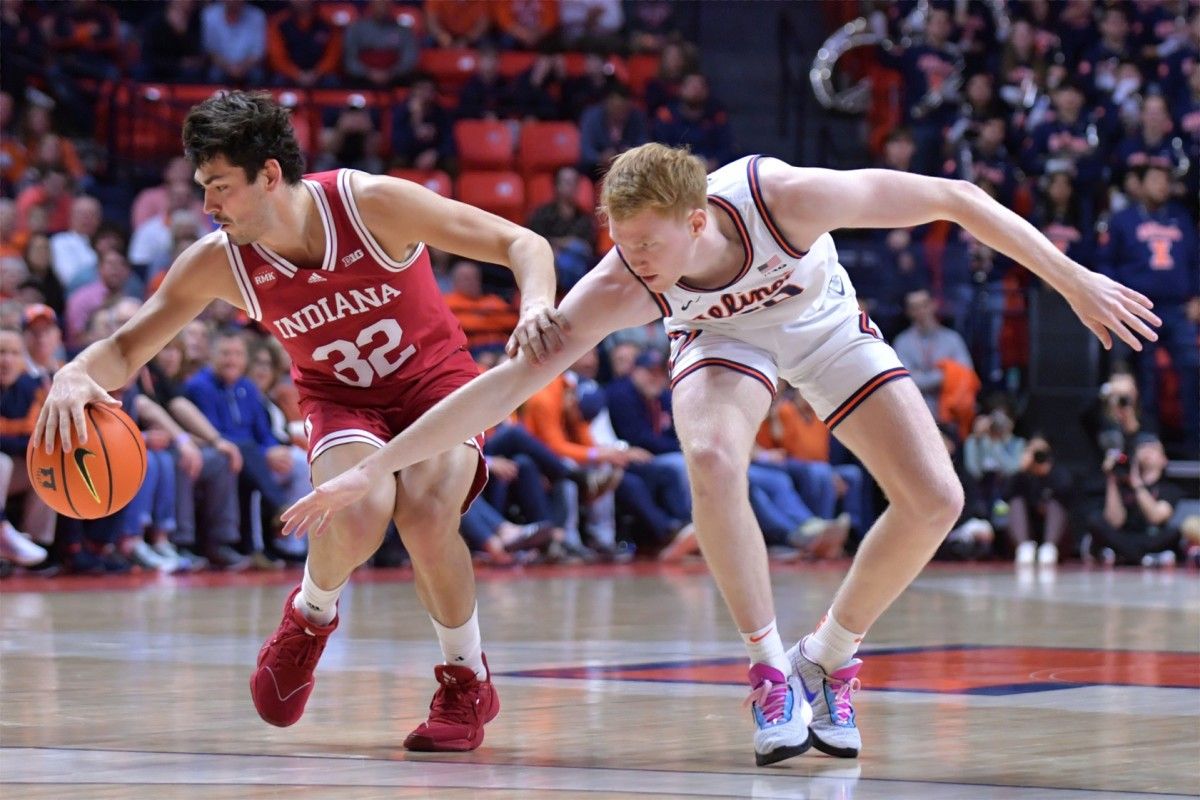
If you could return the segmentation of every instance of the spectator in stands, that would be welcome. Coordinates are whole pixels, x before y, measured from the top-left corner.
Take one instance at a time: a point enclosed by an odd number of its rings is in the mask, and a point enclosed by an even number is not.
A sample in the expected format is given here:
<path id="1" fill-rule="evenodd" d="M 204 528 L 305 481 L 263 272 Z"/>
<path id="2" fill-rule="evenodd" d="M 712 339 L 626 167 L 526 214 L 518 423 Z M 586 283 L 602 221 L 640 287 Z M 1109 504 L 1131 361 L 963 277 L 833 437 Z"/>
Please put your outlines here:
<path id="1" fill-rule="evenodd" d="M 73 199 L 70 190 L 70 181 L 66 173 L 56 168 L 48 171 L 36 182 L 29 185 L 18 194 L 16 201 L 18 216 L 18 227 L 32 231 L 40 230 L 50 233 L 57 233 L 67 230 L 69 226 Z M 39 212 L 44 216 L 35 226 L 32 218 L 34 214 Z"/>
<path id="2" fill-rule="evenodd" d="M 69 294 L 83 285 L 95 281 L 100 260 L 92 246 L 92 241 L 100 227 L 101 217 L 100 200 L 85 195 L 71 200 L 71 216 L 70 227 L 60 233 L 50 236 L 50 246 L 55 274 Z"/>
<path id="3" fill-rule="evenodd" d="M 949 9 L 931 5 L 926 21 L 923 40 L 919 43 L 900 50 L 893 51 L 879 50 L 881 64 L 901 71 L 904 92 L 902 107 L 904 124 L 912 131 L 916 149 L 913 171 L 927 175 L 939 174 L 944 130 L 954 122 L 957 106 L 942 95 L 943 84 L 955 70 L 958 62 L 958 53 L 949 41 L 952 25 Z"/>
<path id="4" fill-rule="evenodd" d="M 1153 163 L 1164 165 L 1174 170 L 1180 167 L 1179 158 L 1172 146 L 1170 137 L 1173 127 L 1167 100 L 1159 95 L 1148 95 L 1142 100 L 1139 129 L 1118 143 L 1113 153 L 1112 162 L 1114 181 L 1124 189 L 1126 194 L 1132 197 L 1137 195 L 1128 182 L 1136 180 L 1136 176 L 1132 174 L 1135 169 Z"/>
<path id="5" fill-rule="evenodd" d="M 670 0 L 639 0 L 639 2 L 626 3 L 627 27 L 629 34 L 629 49 L 635 53 L 660 53 L 680 38 L 681 34 L 678 16 L 681 5 Z"/>
<path id="6" fill-rule="evenodd" d="M 937 317 L 937 305 L 927 290 L 919 290 L 910 293 L 905 300 L 906 312 L 913 325 L 896 336 L 894 346 L 897 354 L 914 379 L 935 418 L 940 418 L 939 403 L 946 381 L 947 369 L 954 369 L 945 362 L 973 370 L 973 363 L 962 336 L 953 330 L 941 325 Z"/>
<path id="7" fill-rule="evenodd" d="M 1172 102 L 1178 118 L 1182 118 L 1190 101 L 1199 92 L 1195 75 L 1195 65 L 1200 63 L 1200 8 L 1193 8 L 1186 27 L 1170 36 L 1162 37 L 1156 45 L 1157 55 L 1162 61 L 1166 74 L 1160 78 L 1161 91 Z M 1198 131 L 1184 127 L 1194 140 Z"/>
<path id="8" fill-rule="evenodd" d="M 1064 159 L 1048 162 L 1046 173 L 1037 183 L 1037 195 L 1032 222 L 1045 236 L 1070 258 L 1081 264 L 1093 264 L 1095 256 L 1095 223 L 1085 215 L 1074 182 L 1075 170 L 1072 164 Z"/>
<path id="9" fill-rule="evenodd" d="M 267 25 L 265 13 L 256 6 L 249 4 L 244 0 L 221 0 L 205 7 L 201 13 L 201 24 L 203 49 L 210 60 L 209 81 L 213 83 L 259 86 L 265 82 L 264 64 L 266 52 Z"/>
<path id="10" fill-rule="evenodd" d="M 594 217 L 590 210 L 581 208 L 577 201 L 580 175 L 573 166 L 560 167 L 555 174 L 555 196 L 550 202 L 534 210 L 528 221 L 528 227 L 548 240 L 553 250 L 560 292 L 565 292 L 577 283 L 593 264 L 596 232 Z"/>
<path id="11" fill-rule="evenodd" d="M 491 2 L 487 0 L 426 0 L 424 6 L 426 27 L 433 44 L 442 48 L 458 47 L 463 48 L 473 48 L 482 44 L 489 31 L 491 20 Z"/>
<path id="12" fill-rule="evenodd" d="M 559 7 L 561 41 L 565 49 L 601 52 L 612 52 L 621 50 L 623 43 L 620 35 L 625 20 L 621 0 L 560 0 Z"/>
<path id="13" fill-rule="evenodd" d="M 357 169 L 373 173 L 383 172 L 383 162 L 380 156 L 380 137 L 377 116 L 378 112 L 367 107 L 365 98 L 358 93 L 349 96 L 347 105 L 338 110 L 332 125 L 320 131 L 320 152 L 316 155 L 313 166 L 314 172 L 345 168 Z"/>
<path id="14" fill-rule="evenodd" d="M 65 171 L 76 185 L 88 176 L 73 141 L 57 134 L 53 120 L 51 103 L 31 103 L 26 106 L 23 116 L 22 133 L 26 160 L 32 170 L 31 175 L 35 177 L 53 170 Z"/>
<path id="15" fill-rule="evenodd" d="M 445 296 L 446 303 L 459 321 L 467 337 L 468 346 L 472 351 L 487 350 L 502 350 L 517 320 L 517 313 L 511 305 L 496 295 L 483 293 L 481 269 L 476 263 L 461 259 L 451 268 L 452 292 Z"/>
<path id="16" fill-rule="evenodd" d="M 662 108 L 677 100 L 681 84 L 685 76 L 697 72 L 699 68 L 698 50 L 689 42 L 673 41 L 663 44 L 657 74 L 647 82 L 644 93 L 645 106 L 648 113 L 654 116 Z"/>
<path id="17" fill-rule="evenodd" d="M 1099 395 L 1100 413 L 1094 429 L 1100 454 L 1103 458 L 1113 451 L 1128 455 L 1133 453 L 1138 436 L 1148 432 L 1142 422 L 1137 384 L 1133 375 L 1124 369 L 1114 372 L 1101 387 Z"/>
<path id="18" fill-rule="evenodd" d="M 610 345 L 608 354 L 611 376 L 614 380 L 627 376 L 631 373 L 635 362 L 642 349 L 641 345 L 634 341 L 628 340 L 614 340 L 607 343 Z"/>
<path id="19" fill-rule="evenodd" d="M 556 0 L 494 0 L 490 4 L 493 24 L 502 47 L 529 50 L 552 50 L 558 46 L 559 4 Z"/>
<path id="20" fill-rule="evenodd" d="M 140 57 L 134 72 L 134 77 L 144 81 L 185 82 L 198 83 L 203 81 L 206 73 L 206 60 L 202 42 L 201 24 L 195 0 L 174 0 L 162 4 L 143 26 L 140 42 Z"/>
<path id="21" fill-rule="evenodd" d="M 1070 81 L 1063 81 L 1050 92 L 1054 112 L 1032 130 L 1026 142 L 1022 162 L 1026 174 L 1037 176 L 1044 174 L 1051 159 L 1065 160 L 1074 164 L 1082 201 L 1086 199 L 1101 176 L 1102 165 L 1099 132 L 1084 110 L 1085 95 L 1080 86 Z M 1093 209 L 1089 207 L 1086 212 L 1091 213 Z"/>
<path id="22" fill-rule="evenodd" d="M 513 98 L 516 114 L 523 119 L 556 120 L 564 117 L 562 102 L 564 85 L 567 78 L 565 57 L 560 54 L 540 53 L 529 68 L 522 72 L 515 80 L 513 90 Z"/>
<path id="23" fill-rule="evenodd" d="M 1143 434 L 1138 437 L 1134 451 L 1128 454 L 1114 451 L 1106 458 L 1102 467 L 1105 474 L 1105 498 L 1103 511 L 1091 518 L 1089 528 L 1093 539 L 1082 542 L 1083 556 L 1100 555 L 1106 563 L 1154 565 L 1171 566 L 1176 560 L 1175 550 L 1180 540 L 1180 530 L 1170 522 L 1183 492 L 1163 478 L 1167 459 L 1161 442 L 1153 435 Z"/>
<path id="24" fill-rule="evenodd" d="M 133 273 L 125 256 L 119 252 L 111 251 L 104 254 L 100 260 L 97 279 L 70 293 L 66 306 L 66 328 L 68 345 L 75 346 L 83 344 L 83 335 L 94 312 L 121 297 L 126 296 L 140 299 L 144 292 L 144 285 Z"/>
<path id="25" fill-rule="evenodd" d="M 185 393 L 222 436 L 238 446 L 242 455 L 243 467 L 239 475 L 239 490 L 242 502 L 242 549 L 259 568 L 276 569 L 281 565 L 271 554 L 280 526 L 278 516 L 287 505 L 298 483 L 308 480 L 303 470 L 298 473 L 290 446 L 282 444 L 274 438 L 259 389 L 247 376 L 248 357 L 246 340 L 239 334 L 219 334 L 215 337 L 212 362 L 185 383 Z M 261 545 L 254 541 L 249 516 L 250 496 L 254 492 L 260 493 L 263 540 Z"/>
<path id="26" fill-rule="evenodd" d="M 168 186 L 168 205 L 164 212 L 146 220 L 134 230 L 129 246 L 128 257 L 137 272 L 148 280 L 167 268 L 171 263 L 175 239 L 188 235 L 193 239 L 198 238 L 206 227 L 204 218 L 196 215 L 194 207 L 196 197 L 192 184 L 174 183 Z"/>
<path id="27" fill-rule="evenodd" d="M 415 36 L 410 28 L 397 24 L 391 0 L 370 0 L 365 14 L 347 27 L 343 41 L 344 69 L 345 76 L 359 85 L 372 88 L 390 88 L 407 79 L 417 65 L 420 48 Z"/>
<path id="28" fill-rule="evenodd" d="M 1039 434 L 1030 438 L 1021 457 L 1020 466 L 1008 489 L 1008 536 L 1015 549 L 1015 561 L 1021 566 L 1036 563 L 1047 566 L 1057 564 L 1059 557 L 1059 548 L 1067 533 L 1068 521 L 1067 510 L 1070 506 L 1071 476 L 1065 468 L 1056 463 L 1051 445 L 1045 437 Z M 1040 545 L 1033 539 L 1040 532 Z"/>
<path id="29" fill-rule="evenodd" d="M 932 288 L 925 248 L 919 237 L 921 231 L 912 229 L 893 229 L 874 233 L 872 246 L 869 252 L 873 258 L 861 258 L 850 270 L 853 281 L 859 289 L 860 303 L 865 302 L 870 317 L 878 326 L 885 338 L 892 340 L 905 326 L 905 300 L 911 293 Z"/>
<path id="30" fill-rule="evenodd" d="M 1178 377 L 1183 410 L 1184 445 L 1192 454 L 1200 450 L 1200 352 L 1196 345 L 1200 330 L 1200 271 L 1196 268 L 1200 255 L 1196 223 L 1182 207 L 1170 200 L 1170 176 L 1166 167 L 1152 164 L 1139 170 L 1140 201 L 1113 215 L 1099 255 L 1100 270 L 1150 298 L 1162 323 L 1158 333 L 1158 344 L 1150 343 L 1136 358 L 1143 409 L 1147 416 L 1155 417 L 1159 408 L 1155 355 L 1158 348 L 1166 348 Z"/>
<path id="31" fill-rule="evenodd" d="M 46 546 L 52 544 L 56 514 L 32 492 L 25 461 L 26 448 L 46 395 L 46 386 L 40 377 L 29 374 L 26 368 L 26 356 L 20 332 L 10 329 L 0 329 L 0 557 L 23 566 L 33 566 L 47 560 Z M 23 532 L 16 529 L 5 514 L 8 498 L 24 495 Z"/>
<path id="32" fill-rule="evenodd" d="M 609 88 L 615 81 L 615 68 L 600 52 L 585 53 L 582 74 L 567 79 L 563 88 L 563 102 L 564 116 L 570 120 L 578 120 L 585 109 L 604 100 Z"/>
<path id="33" fill-rule="evenodd" d="M 965 471 L 970 477 L 980 501 L 989 509 L 1004 498 L 1007 487 L 1020 468 L 1026 448 L 1025 439 L 1013 435 L 1014 424 L 1008 413 L 1002 408 L 998 408 L 976 418 L 970 435 L 965 442 L 962 455 Z"/>
<path id="34" fill-rule="evenodd" d="M 18 224 L 18 213 L 16 204 L 10 197 L 0 197 L 0 257 L 8 257 L 21 255 L 28 244 L 30 233 L 28 229 L 19 229 Z"/>
<path id="35" fill-rule="evenodd" d="M 22 333 L 31 373 L 48 380 L 65 362 L 65 354 L 62 344 L 62 331 L 59 325 L 58 317 L 53 308 L 44 304 L 30 304 L 25 307 L 22 314 Z"/>
<path id="36" fill-rule="evenodd" d="M 43 36 L 52 55 L 48 62 L 47 78 L 52 88 L 52 93 L 65 110 L 63 121 L 85 135 L 91 132 L 92 110 L 92 94 L 81 81 L 105 81 L 119 79 L 120 22 L 114 10 L 106 4 L 90 0 L 71 0 L 71 2 L 55 4 L 51 12 L 43 18 Z"/>
<path id="37" fill-rule="evenodd" d="M 440 105 L 437 99 L 435 84 L 429 75 L 420 74 L 415 77 L 408 98 L 393 111 L 392 154 L 402 166 L 418 169 L 445 169 L 454 154 L 453 121 L 449 112 Z"/>
<path id="38" fill-rule="evenodd" d="M 1127 8 L 1121 4 L 1110 4 L 1101 9 L 1099 27 L 1101 38 L 1083 53 L 1078 65 L 1078 75 L 1095 99 L 1099 99 L 1099 94 L 1111 92 L 1118 80 L 1117 68 L 1123 62 L 1133 62 L 1135 58 L 1130 39 L 1130 22 Z"/>
<path id="39" fill-rule="evenodd" d="M 561 529 L 556 529 L 550 522 L 538 522 L 519 525 L 506 519 L 495 507 L 482 497 L 477 497 L 464 513 L 460 525 L 460 531 L 472 550 L 485 554 L 491 564 L 498 566 L 526 563 L 529 559 L 522 556 L 549 544 L 562 536 Z M 512 462 L 489 459 L 488 463 L 493 475 L 506 469 Z"/>
<path id="40" fill-rule="evenodd" d="M 973 140 L 967 140 L 959 143 L 956 162 L 946 177 L 956 177 L 979 184 L 987 183 L 993 188 L 992 195 L 1003 204 L 1011 208 L 1018 181 L 1017 167 L 1004 144 L 1008 136 L 1007 117 L 1002 114 L 995 114 L 979 121 Z"/>
<path id="41" fill-rule="evenodd" d="M 168 206 L 168 191 L 172 184 L 181 183 L 190 187 L 194 185 L 192 178 L 193 171 L 187 159 L 182 157 L 175 157 L 169 161 L 163 171 L 161 184 L 141 190 L 134 199 L 130 216 L 130 228 L 135 229 L 150 218 L 164 213 Z M 192 207 L 198 215 L 204 216 L 203 202 L 199 197 L 194 197 Z"/>
<path id="42" fill-rule="evenodd" d="M 580 120 L 580 144 L 581 154 L 580 171 L 598 180 L 616 155 L 649 140 L 648 122 L 643 112 L 633 105 L 628 88 L 616 83 L 609 90 L 604 102 L 585 110 Z"/>
<path id="43" fill-rule="evenodd" d="M 203 558 L 214 568 L 229 571 L 240 571 L 250 566 L 250 559 L 232 548 L 239 541 L 238 474 L 242 467 L 241 448 L 224 438 L 195 405 L 184 395 L 181 381 L 183 362 L 183 339 L 178 337 L 160 351 L 139 378 L 139 387 L 146 396 L 164 408 L 188 436 L 186 440 L 176 435 L 176 445 L 181 452 L 191 445 L 199 447 L 200 467 L 196 474 L 180 469 L 176 475 L 177 497 L 177 534 L 174 544 L 203 554 Z M 172 547 L 159 545 L 160 555 L 170 558 Z M 187 549 L 175 553 L 187 557 Z"/>
<path id="44" fill-rule="evenodd" d="M 673 146 L 688 145 L 694 154 L 705 160 L 710 171 L 733 159 L 732 131 L 723 105 L 711 97 L 707 80 L 701 73 L 691 73 L 682 79 L 677 100 L 658 110 L 654 132 L 654 140 Z"/>
<path id="45" fill-rule="evenodd" d="M 4 91 L 0 91 L 0 195 L 7 199 L 14 195 L 18 184 L 24 177 L 27 166 L 27 152 L 21 139 L 15 129 L 15 105 L 12 95 Z"/>
<path id="46" fill-rule="evenodd" d="M 478 51 L 475 70 L 460 90 L 457 117 L 461 119 L 502 119 L 512 116 L 515 112 L 513 104 L 513 89 L 509 80 L 499 73 L 499 54 L 492 46 L 485 46 Z"/>
<path id="47" fill-rule="evenodd" d="M 964 505 L 959 517 L 936 554 L 938 558 L 957 560 L 973 560 L 985 557 L 991 553 L 995 535 L 994 527 L 990 521 L 991 507 L 983 498 L 978 486 L 966 466 L 958 440 L 957 430 L 955 426 L 943 423 L 939 425 L 944 442 L 951 456 L 952 465 L 964 491 Z"/>
<path id="48" fill-rule="evenodd" d="M 1040 88 L 1046 86 L 1046 52 L 1039 44 L 1036 31 L 1030 20 L 1018 19 L 1013 21 L 1008 40 L 1004 45 L 1000 61 L 999 75 L 1001 82 L 1000 95 L 1014 107 L 1029 107 Z"/>
<path id="49" fill-rule="evenodd" d="M 335 86 L 342 59 L 341 32 L 323 19 L 318 13 L 315 0 L 291 0 L 290 7 L 270 17 L 267 35 L 268 64 L 280 85 L 308 88 L 316 86 Z"/>
<path id="50" fill-rule="evenodd" d="M 11 1 L 0 3 L 0 50 L 4 55 L 4 68 L 0 73 L 0 87 L 9 96 L 20 96 L 32 83 L 29 77 L 44 73 L 47 53 L 41 29 L 34 23 L 32 5 Z"/>
<path id="51" fill-rule="evenodd" d="M 49 237 L 42 232 L 29 237 L 22 255 L 29 274 L 26 283 L 36 289 L 41 298 L 40 302 L 44 303 L 58 313 L 64 309 L 66 292 L 54 269 L 53 252 Z"/>

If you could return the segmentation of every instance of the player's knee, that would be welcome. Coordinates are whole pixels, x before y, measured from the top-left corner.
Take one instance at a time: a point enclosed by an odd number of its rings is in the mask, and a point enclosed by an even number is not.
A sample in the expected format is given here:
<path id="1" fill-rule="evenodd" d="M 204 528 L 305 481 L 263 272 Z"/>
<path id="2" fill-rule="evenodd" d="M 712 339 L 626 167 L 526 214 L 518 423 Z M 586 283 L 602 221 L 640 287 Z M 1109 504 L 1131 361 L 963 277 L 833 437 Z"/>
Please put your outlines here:
<path id="1" fill-rule="evenodd" d="M 394 518 L 397 526 L 401 532 L 425 529 L 441 529 L 446 527 L 449 522 L 457 519 L 461 512 L 462 499 L 451 497 L 450 493 L 438 490 L 434 490 L 415 496 L 407 496 L 397 501 Z"/>
<path id="2" fill-rule="evenodd" d="M 686 454 L 692 485 L 698 489 L 714 487 L 729 487 L 744 479 L 746 466 L 738 456 L 739 452 L 732 441 L 720 436 L 712 436 L 690 442 Z"/>
<path id="3" fill-rule="evenodd" d="M 952 475 L 925 488 L 922 504 L 930 518 L 931 527 L 943 534 L 948 531 L 959 518 L 963 509 L 965 500 L 962 486 L 956 476 Z"/>

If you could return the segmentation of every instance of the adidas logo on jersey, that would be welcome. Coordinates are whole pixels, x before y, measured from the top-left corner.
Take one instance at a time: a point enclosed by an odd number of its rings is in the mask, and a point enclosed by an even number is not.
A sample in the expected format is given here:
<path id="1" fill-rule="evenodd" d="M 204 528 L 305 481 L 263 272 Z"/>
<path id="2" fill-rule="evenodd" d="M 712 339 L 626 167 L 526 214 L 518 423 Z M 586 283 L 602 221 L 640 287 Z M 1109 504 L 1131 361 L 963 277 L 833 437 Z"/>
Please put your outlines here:
<path id="1" fill-rule="evenodd" d="M 327 279 L 319 273 L 314 272 L 309 275 L 307 282 L 309 284 L 314 284 L 322 282 L 326 282 Z"/>
<path id="2" fill-rule="evenodd" d="M 355 251 L 341 259 L 341 263 L 344 267 L 348 267 L 364 257 L 364 253 L 362 249 L 356 249 Z"/>

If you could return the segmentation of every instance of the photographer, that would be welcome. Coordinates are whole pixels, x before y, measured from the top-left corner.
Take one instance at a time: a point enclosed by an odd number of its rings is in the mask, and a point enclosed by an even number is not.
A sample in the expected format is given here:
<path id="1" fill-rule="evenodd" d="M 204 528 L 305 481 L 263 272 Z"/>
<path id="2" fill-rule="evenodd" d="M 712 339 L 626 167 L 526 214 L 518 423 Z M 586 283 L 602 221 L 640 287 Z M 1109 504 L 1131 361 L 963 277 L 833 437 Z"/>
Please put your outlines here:
<path id="1" fill-rule="evenodd" d="M 1093 517 L 1089 526 L 1093 539 L 1092 548 L 1098 548 L 1106 563 L 1173 566 L 1176 559 L 1175 549 L 1180 537 L 1179 529 L 1168 524 L 1181 495 L 1179 488 L 1162 480 L 1167 459 L 1161 442 L 1151 434 L 1138 435 L 1131 457 L 1122 451 L 1112 450 L 1103 463 L 1106 480 L 1104 510 Z"/>
<path id="2" fill-rule="evenodd" d="M 1035 560 L 1042 565 L 1052 565 L 1058 562 L 1058 546 L 1066 535 L 1071 478 L 1066 469 L 1056 464 L 1051 446 L 1047 439 L 1040 434 L 1031 437 L 1021 457 L 1019 470 L 1010 484 L 1008 501 L 1010 506 L 1008 534 L 1015 549 L 1015 560 L 1018 565 L 1032 564 Z M 1035 525 L 1042 529 L 1041 546 L 1032 540 Z"/>
<path id="3" fill-rule="evenodd" d="M 1018 472 L 1026 443 L 1024 439 L 1013 435 L 1013 423 L 1005 410 L 997 408 L 989 414 L 977 416 L 972 430 L 963 447 L 963 457 L 966 471 L 976 484 L 984 506 L 990 509 L 1001 497 L 1012 476 Z"/>
<path id="4" fill-rule="evenodd" d="M 1136 383 L 1133 374 L 1126 372 L 1114 372 L 1106 383 L 1102 385 L 1100 393 L 1101 409 L 1097 438 L 1101 453 L 1108 453 L 1114 450 L 1124 453 L 1129 453 L 1133 451 L 1136 438 L 1146 430 L 1139 413 L 1138 402 L 1139 397 Z"/>

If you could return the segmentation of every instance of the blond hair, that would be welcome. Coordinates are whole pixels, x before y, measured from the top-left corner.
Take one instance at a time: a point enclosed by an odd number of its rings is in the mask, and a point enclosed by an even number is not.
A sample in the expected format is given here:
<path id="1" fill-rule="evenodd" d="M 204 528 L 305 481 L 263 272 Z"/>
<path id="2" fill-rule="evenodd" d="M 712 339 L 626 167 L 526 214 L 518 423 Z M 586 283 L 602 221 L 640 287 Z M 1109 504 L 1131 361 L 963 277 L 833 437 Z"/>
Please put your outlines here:
<path id="1" fill-rule="evenodd" d="M 624 220 L 648 209 L 667 215 L 682 216 L 693 209 L 705 207 L 707 176 L 704 162 L 684 148 L 673 148 L 657 143 L 649 143 L 628 150 L 616 158 L 604 178 L 600 201 L 600 212 L 613 220 Z"/>

